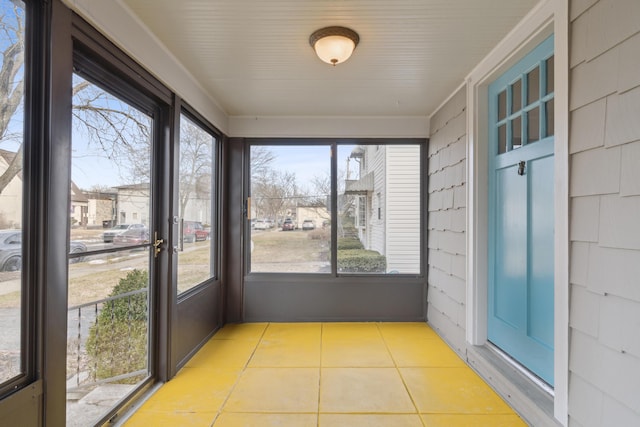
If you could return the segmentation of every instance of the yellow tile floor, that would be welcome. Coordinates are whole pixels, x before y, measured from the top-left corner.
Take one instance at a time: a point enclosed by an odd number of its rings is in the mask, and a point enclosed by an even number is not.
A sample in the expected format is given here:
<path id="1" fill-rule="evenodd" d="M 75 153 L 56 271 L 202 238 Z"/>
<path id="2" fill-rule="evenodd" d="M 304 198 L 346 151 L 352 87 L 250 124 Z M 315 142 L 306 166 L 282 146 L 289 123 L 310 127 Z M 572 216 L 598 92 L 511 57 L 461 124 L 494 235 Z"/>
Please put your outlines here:
<path id="1" fill-rule="evenodd" d="M 247 323 L 224 326 L 180 371 L 176 377 L 161 387 L 126 423 L 126 427 L 174 426 L 233 427 L 244 426 L 341 427 L 348 426 L 391 427 L 522 426 L 526 425 L 510 407 L 485 383 L 424 323 Z"/>

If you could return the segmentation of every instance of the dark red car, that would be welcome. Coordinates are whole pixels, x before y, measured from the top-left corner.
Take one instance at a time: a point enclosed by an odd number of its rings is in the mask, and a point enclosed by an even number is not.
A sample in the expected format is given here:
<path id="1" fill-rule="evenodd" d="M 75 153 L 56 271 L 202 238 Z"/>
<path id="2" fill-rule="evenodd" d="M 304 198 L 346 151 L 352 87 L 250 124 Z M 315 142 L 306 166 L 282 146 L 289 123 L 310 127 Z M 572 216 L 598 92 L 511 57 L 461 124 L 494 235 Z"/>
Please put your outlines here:
<path id="1" fill-rule="evenodd" d="M 197 221 L 184 221 L 183 226 L 183 241 L 186 242 L 203 241 L 209 239 L 209 231 L 205 230 L 205 229 L 201 222 Z"/>
<path id="2" fill-rule="evenodd" d="M 285 219 L 282 225 L 282 230 L 285 231 L 290 231 L 295 230 L 295 224 L 292 219 L 288 218 L 286 219 Z"/>
<path id="3" fill-rule="evenodd" d="M 144 244 L 149 242 L 149 231 L 146 227 L 144 228 L 140 228 L 130 229 L 124 232 L 113 237 L 113 244 L 116 246 L 130 246 Z"/>

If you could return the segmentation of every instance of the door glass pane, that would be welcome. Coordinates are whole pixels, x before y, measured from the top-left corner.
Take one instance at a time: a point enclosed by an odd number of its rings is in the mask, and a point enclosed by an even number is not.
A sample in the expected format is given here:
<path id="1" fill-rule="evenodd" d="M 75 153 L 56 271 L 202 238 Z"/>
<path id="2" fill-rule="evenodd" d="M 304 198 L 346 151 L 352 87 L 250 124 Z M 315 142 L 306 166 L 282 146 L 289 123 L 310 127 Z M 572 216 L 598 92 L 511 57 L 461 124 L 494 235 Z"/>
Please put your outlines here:
<path id="1" fill-rule="evenodd" d="M 24 315 L 22 302 L 23 282 L 21 269 L 22 263 L 22 228 L 23 182 L 22 178 L 24 109 L 23 96 L 25 71 L 24 66 L 25 12 L 23 3 L 19 1 L 0 0 L 0 23 L 3 31 L 0 32 L 0 50 L 4 53 L 0 58 L 0 230 L 0 332 L 0 385 L 24 372 L 21 321 Z"/>
<path id="2" fill-rule="evenodd" d="M 251 227 L 251 239 L 250 272 L 263 272 L 330 273 L 331 223 L 330 197 L 331 191 L 331 153 L 329 145 L 315 145 L 299 146 L 291 145 L 273 146 L 252 145 L 250 153 L 251 199 L 250 207 Z"/>
<path id="3" fill-rule="evenodd" d="M 71 197 L 69 238 L 70 242 L 68 295 L 67 368 L 67 417 L 68 421 L 82 420 L 83 425 L 93 425 L 113 406 L 149 375 L 149 266 L 151 258 L 150 241 L 153 237 L 150 228 L 150 210 L 151 202 L 150 183 L 152 118 L 79 76 L 74 74 Z"/>
<path id="4" fill-rule="evenodd" d="M 507 149 L 506 144 L 507 140 L 506 133 L 506 124 L 504 125 L 499 126 L 498 131 L 498 154 L 506 153 Z"/>
<path id="5" fill-rule="evenodd" d="M 528 105 L 538 100 L 539 99 L 540 83 L 540 71 L 539 67 L 537 67 L 527 74 L 527 103 Z"/>
<path id="6" fill-rule="evenodd" d="M 550 93 L 554 92 L 554 56 L 551 56 L 550 58 L 546 60 L 546 94 L 550 94 Z"/>
<path id="7" fill-rule="evenodd" d="M 522 146 L 522 138 L 521 134 L 522 128 L 522 121 L 520 116 L 511 121 L 512 127 L 512 149 L 516 149 Z"/>
<path id="8" fill-rule="evenodd" d="M 512 104 L 511 113 L 514 113 L 518 111 L 522 108 L 522 80 L 518 80 L 511 86 L 512 96 Z"/>
<path id="9" fill-rule="evenodd" d="M 498 94 L 498 121 L 503 120 L 506 116 L 507 107 L 506 104 L 506 90 L 503 91 Z"/>
<path id="10" fill-rule="evenodd" d="M 337 156 L 338 164 L 338 212 L 337 271 L 343 274 L 417 274 L 421 273 L 420 262 L 421 221 L 420 200 L 420 145 L 392 145 L 340 145 Z"/>
<path id="11" fill-rule="evenodd" d="M 178 294 L 188 290 L 214 276 L 212 257 L 212 243 L 216 240 L 211 238 L 213 218 L 212 214 L 213 162 L 214 137 L 183 114 L 181 118 L 180 129 L 179 192 L 179 215 L 182 228 L 179 235 L 178 272 Z"/>
<path id="12" fill-rule="evenodd" d="M 527 142 L 532 143 L 540 139 L 539 133 L 540 134 L 539 130 L 540 122 L 539 124 L 540 116 L 540 109 L 541 108 L 537 107 L 527 112 Z"/>
<path id="13" fill-rule="evenodd" d="M 545 103 L 546 109 L 545 107 L 546 114 L 545 112 L 546 122 L 546 136 L 554 136 L 554 99 L 552 99 Z"/>

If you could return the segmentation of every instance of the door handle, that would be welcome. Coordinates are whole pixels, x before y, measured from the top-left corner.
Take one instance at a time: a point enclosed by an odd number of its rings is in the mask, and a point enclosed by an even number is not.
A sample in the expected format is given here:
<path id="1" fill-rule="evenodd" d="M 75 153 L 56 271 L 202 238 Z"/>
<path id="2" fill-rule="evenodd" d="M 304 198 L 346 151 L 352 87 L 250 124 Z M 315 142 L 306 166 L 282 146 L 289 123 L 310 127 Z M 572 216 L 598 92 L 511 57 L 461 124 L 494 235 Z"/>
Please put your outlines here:
<path id="1" fill-rule="evenodd" d="M 181 218 L 179 222 L 179 251 L 184 251 L 184 218 Z"/>
<path id="2" fill-rule="evenodd" d="M 525 173 L 525 169 L 526 163 L 525 161 L 521 161 L 518 163 L 518 167 L 517 172 L 519 176 L 523 176 Z"/>

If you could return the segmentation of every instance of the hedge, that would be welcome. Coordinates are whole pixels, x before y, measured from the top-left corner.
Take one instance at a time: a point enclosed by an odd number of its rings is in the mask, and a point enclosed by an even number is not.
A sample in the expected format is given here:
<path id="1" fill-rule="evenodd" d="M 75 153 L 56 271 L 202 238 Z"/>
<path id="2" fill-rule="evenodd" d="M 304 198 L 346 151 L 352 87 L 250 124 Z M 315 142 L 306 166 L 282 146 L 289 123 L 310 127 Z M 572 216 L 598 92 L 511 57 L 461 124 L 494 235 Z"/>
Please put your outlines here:
<path id="1" fill-rule="evenodd" d="M 376 251 L 360 249 L 349 249 L 347 250 L 338 250 L 337 255 L 337 259 L 338 271 L 343 272 L 383 273 L 386 271 L 386 258 Z"/>
<path id="2" fill-rule="evenodd" d="M 364 247 L 362 243 L 361 243 L 359 239 L 355 238 L 343 237 L 345 238 L 338 238 L 337 247 L 338 251 L 342 250 L 363 249 L 364 249 Z"/>
<path id="3" fill-rule="evenodd" d="M 143 292 L 126 297 L 109 301 L 105 303 L 95 322 L 90 328 L 86 347 L 90 363 L 90 370 L 95 379 L 107 379 L 145 369 L 147 365 L 147 334 L 147 293 Z M 148 287 L 148 275 L 146 271 L 132 270 L 114 287 L 109 296 L 113 297 Z M 140 379 L 134 377 L 117 381 L 121 383 L 136 383 Z"/>

